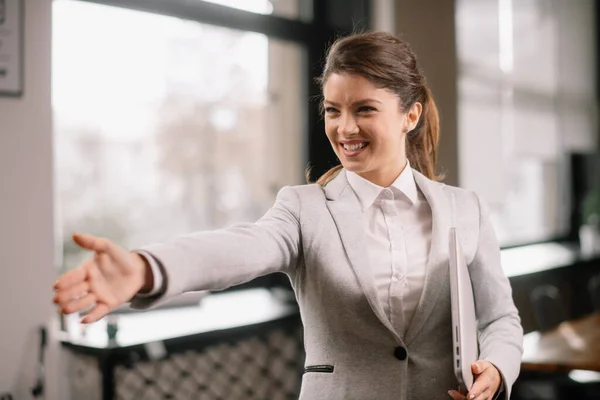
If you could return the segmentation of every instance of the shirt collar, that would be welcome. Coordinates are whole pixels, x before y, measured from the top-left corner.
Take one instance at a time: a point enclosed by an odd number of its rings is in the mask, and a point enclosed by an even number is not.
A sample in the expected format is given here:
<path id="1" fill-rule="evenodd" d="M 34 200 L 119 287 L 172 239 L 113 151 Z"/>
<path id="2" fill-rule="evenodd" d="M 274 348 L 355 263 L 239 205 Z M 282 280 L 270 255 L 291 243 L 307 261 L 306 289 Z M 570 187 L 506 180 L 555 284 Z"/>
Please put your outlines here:
<path id="1" fill-rule="evenodd" d="M 347 178 L 350 185 L 356 194 L 363 210 L 364 210 L 371 206 L 380 194 L 385 188 L 377 185 L 371 182 L 355 173 L 350 171 L 346 171 Z M 393 191 L 395 189 L 400 192 L 414 205 L 418 199 L 418 192 L 411 166 L 407 160 L 407 164 L 403 170 L 390 187 Z"/>

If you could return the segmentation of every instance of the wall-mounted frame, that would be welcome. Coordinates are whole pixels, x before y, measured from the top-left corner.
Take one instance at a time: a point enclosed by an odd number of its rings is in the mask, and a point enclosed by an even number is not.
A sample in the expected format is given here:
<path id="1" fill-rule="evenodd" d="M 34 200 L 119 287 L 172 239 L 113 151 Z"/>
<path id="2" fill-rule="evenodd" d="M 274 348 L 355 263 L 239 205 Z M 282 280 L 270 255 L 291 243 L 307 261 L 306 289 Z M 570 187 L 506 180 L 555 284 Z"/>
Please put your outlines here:
<path id="1" fill-rule="evenodd" d="M 24 0 L 0 0 L 0 96 L 19 96 L 23 95 L 24 67 L 23 43 L 24 39 Z"/>

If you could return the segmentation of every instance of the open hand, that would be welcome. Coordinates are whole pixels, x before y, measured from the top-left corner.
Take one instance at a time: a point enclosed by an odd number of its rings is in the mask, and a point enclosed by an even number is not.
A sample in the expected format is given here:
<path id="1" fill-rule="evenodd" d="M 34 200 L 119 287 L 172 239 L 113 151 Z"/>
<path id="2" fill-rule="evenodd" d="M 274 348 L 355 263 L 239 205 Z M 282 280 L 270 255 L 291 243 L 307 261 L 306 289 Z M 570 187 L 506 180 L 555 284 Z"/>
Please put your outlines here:
<path id="1" fill-rule="evenodd" d="M 500 387 L 502 381 L 500 373 L 494 365 L 487 361 L 479 360 L 471 365 L 475 380 L 471 389 L 466 396 L 458 391 L 454 390 L 447 391 L 450 397 L 456 400 L 472 399 L 479 400 L 492 400 Z"/>
<path id="2" fill-rule="evenodd" d="M 58 306 L 62 313 L 69 314 L 91 308 L 83 319 L 81 323 L 89 323 L 97 321 L 122 304 L 128 301 L 143 288 L 146 278 L 146 267 L 142 257 L 135 253 L 130 253 L 110 240 L 89 235 L 81 234 L 73 234 L 73 241 L 83 249 L 94 251 L 94 255 L 79 266 L 61 276 L 54 285 L 56 293 L 53 300 Z"/>

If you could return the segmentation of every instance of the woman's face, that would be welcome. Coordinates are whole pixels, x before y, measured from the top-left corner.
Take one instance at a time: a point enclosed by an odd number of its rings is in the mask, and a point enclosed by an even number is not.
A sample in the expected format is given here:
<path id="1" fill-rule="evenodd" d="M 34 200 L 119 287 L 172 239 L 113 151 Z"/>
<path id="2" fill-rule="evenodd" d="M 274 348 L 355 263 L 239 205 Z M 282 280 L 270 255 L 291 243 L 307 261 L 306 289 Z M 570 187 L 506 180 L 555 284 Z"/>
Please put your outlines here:
<path id="1" fill-rule="evenodd" d="M 405 134 L 416 127 L 421 111 L 421 104 L 415 103 L 406 113 L 402 112 L 399 99 L 397 95 L 385 89 L 377 88 L 360 74 L 330 74 L 324 86 L 325 129 L 329 140 L 344 168 L 356 173 L 378 185 L 386 187 L 392 184 L 406 164 L 405 143 Z"/>

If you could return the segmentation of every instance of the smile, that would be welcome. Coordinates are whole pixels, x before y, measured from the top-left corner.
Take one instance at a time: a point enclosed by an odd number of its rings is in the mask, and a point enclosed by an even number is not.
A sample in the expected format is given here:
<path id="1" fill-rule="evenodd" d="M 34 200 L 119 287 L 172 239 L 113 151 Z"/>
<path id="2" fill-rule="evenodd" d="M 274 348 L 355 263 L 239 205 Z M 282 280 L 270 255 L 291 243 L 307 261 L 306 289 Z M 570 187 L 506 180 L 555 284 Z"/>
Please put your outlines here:
<path id="1" fill-rule="evenodd" d="M 361 153 L 369 144 L 369 142 L 362 141 L 353 141 L 351 142 L 344 142 L 340 143 L 342 150 L 344 155 L 348 157 L 353 157 Z"/>

